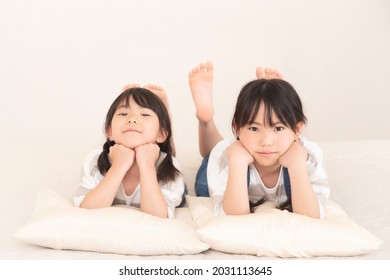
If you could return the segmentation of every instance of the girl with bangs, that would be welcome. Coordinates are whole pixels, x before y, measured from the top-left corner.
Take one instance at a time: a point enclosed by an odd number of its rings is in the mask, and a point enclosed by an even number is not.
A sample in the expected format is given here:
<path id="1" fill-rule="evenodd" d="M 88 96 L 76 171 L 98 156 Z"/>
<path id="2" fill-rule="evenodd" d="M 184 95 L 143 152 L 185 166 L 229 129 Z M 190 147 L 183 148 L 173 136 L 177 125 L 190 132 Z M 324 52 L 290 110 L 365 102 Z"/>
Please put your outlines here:
<path id="1" fill-rule="evenodd" d="M 142 212 L 161 217 L 174 217 L 174 209 L 181 204 L 185 188 L 184 183 L 177 160 L 172 155 L 173 151 L 171 122 L 167 108 L 162 100 L 153 91 L 153 87 L 146 88 L 126 86 L 123 92 L 117 97 L 110 107 L 106 116 L 105 125 L 106 142 L 103 146 L 103 150 L 91 153 L 86 159 L 83 166 L 83 175 L 78 192 L 74 199 L 75 205 L 84 208 L 96 208 L 109 207 L 115 204 L 124 204 L 139 207 Z"/>
<path id="2" fill-rule="evenodd" d="M 322 218 L 325 214 L 325 203 L 329 196 L 329 190 L 326 173 L 323 167 L 323 155 L 321 150 L 317 145 L 301 136 L 303 128 L 306 123 L 306 118 L 303 112 L 301 100 L 291 84 L 281 79 L 281 75 L 276 71 L 267 68 L 265 72 L 260 68 L 256 69 L 257 79 L 246 84 L 242 89 L 238 97 L 231 126 L 235 135 L 234 139 L 223 139 L 213 120 L 212 89 L 214 67 L 210 61 L 193 69 L 189 74 L 189 82 L 199 124 L 199 147 L 201 154 L 204 158 L 201 166 L 196 176 L 195 191 L 198 196 L 211 196 L 214 204 L 214 215 L 238 215 L 252 213 L 257 206 L 266 201 L 272 201 L 276 203 L 278 208 L 314 218 Z"/>

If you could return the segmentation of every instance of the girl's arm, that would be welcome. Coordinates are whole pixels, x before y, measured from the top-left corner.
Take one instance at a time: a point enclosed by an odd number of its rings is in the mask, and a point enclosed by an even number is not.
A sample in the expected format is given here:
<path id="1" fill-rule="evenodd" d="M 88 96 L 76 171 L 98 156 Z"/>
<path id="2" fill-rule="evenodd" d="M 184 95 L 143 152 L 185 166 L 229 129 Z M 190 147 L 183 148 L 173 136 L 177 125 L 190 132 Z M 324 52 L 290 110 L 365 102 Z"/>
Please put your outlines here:
<path id="1" fill-rule="evenodd" d="M 248 166 L 252 163 L 254 159 L 246 149 L 242 145 L 239 141 L 235 141 L 228 147 L 226 151 L 228 160 L 229 167 L 229 171 L 227 185 L 223 201 L 223 208 L 226 214 L 235 215 L 247 214 L 250 213 L 249 203 L 247 175 L 248 170 Z"/>
<path id="2" fill-rule="evenodd" d="M 140 200 L 140 207 L 141 211 L 157 216 L 165 218 L 168 217 L 168 207 L 164 197 L 161 191 L 159 183 L 157 180 L 157 173 L 155 164 L 158 158 L 160 150 L 157 144 L 146 144 L 139 146 L 135 149 L 136 153 L 136 158 L 140 173 L 140 183 L 141 189 Z"/>
<path id="3" fill-rule="evenodd" d="M 97 208 L 110 207 L 122 182 L 125 175 L 128 170 L 132 165 L 134 161 L 134 151 L 128 148 L 121 145 L 116 144 L 110 148 L 110 156 L 112 163 L 111 168 L 107 172 L 102 181 L 93 189 L 87 194 L 83 200 L 80 205 L 81 208 Z"/>
<path id="4" fill-rule="evenodd" d="M 291 190 L 292 208 L 294 213 L 305 215 L 309 217 L 316 218 L 320 218 L 320 213 L 318 201 L 316 196 L 313 190 L 309 176 L 306 163 L 307 156 L 307 152 L 303 146 L 299 142 L 295 141 L 287 151 L 280 159 L 280 163 L 288 169 L 290 180 L 291 186 Z"/>

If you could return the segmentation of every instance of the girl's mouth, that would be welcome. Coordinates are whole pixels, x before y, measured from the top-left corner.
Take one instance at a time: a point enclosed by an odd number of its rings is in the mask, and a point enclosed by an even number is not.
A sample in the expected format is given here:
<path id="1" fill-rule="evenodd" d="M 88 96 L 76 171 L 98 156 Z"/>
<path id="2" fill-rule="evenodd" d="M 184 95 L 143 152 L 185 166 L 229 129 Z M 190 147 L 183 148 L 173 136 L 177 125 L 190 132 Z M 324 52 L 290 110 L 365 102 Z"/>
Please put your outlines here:
<path id="1" fill-rule="evenodd" d="M 275 154 L 277 153 L 275 152 L 258 152 L 258 154 L 264 157 L 270 157 L 274 155 Z"/>

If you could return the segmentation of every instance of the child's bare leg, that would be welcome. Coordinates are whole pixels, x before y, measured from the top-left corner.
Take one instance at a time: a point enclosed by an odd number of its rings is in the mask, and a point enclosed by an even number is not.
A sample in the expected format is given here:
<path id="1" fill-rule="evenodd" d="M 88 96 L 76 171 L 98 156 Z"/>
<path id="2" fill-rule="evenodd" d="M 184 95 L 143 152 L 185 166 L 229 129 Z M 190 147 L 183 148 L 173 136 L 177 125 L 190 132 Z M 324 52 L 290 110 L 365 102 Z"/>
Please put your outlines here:
<path id="1" fill-rule="evenodd" d="M 198 138 L 199 144 L 199 150 L 202 157 L 204 157 L 208 156 L 217 143 L 224 139 L 218 130 L 214 122 L 214 120 L 211 120 L 207 123 L 205 123 L 199 122 L 198 128 L 199 140 Z"/>
<path id="2" fill-rule="evenodd" d="M 156 85 L 150 84 L 146 85 L 144 87 L 152 92 L 160 98 L 166 107 L 170 118 L 172 119 L 170 108 L 167 95 L 165 91 L 162 87 Z M 176 152 L 175 148 L 174 139 L 175 138 L 171 137 L 172 155 L 172 156 L 176 156 Z"/>
<path id="3" fill-rule="evenodd" d="M 196 116 L 199 122 L 199 149 L 202 156 L 204 157 L 209 155 L 212 149 L 217 143 L 223 139 L 216 126 L 213 119 L 214 110 L 212 100 L 213 70 L 214 72 L 213 64 L 209 61 L 204 64 L 202 63 L 193 69 L 189 74 L 189 83 L 196 110 Z"/>
<path id="4" fill-rule="evenodd" d="M 269 68 L 256 67 L 256 75 L 257 79 L 283 79 L 283 77 L 281 73 L 276 70 Z"/>

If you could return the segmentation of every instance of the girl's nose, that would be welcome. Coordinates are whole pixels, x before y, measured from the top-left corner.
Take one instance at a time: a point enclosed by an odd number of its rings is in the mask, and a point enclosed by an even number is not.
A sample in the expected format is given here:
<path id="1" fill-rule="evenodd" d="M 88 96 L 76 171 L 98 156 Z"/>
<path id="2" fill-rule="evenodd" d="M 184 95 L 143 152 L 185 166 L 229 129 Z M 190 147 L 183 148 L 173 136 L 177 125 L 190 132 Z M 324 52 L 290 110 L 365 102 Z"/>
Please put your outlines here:
<path id="1" fill-rule="evenodd" d="M 273 142 L 273 138 L 271 134 L 265 133 L 262 137 L 260 141 L 260 145 L 263 146 L 271 146 Z"/>
<path id="2" fill-rule="evenodd" d="M 134 115 L 130 115 L 128 119 L 127 118 L 127 123 L 137 123 L 137 119 Z"/>

